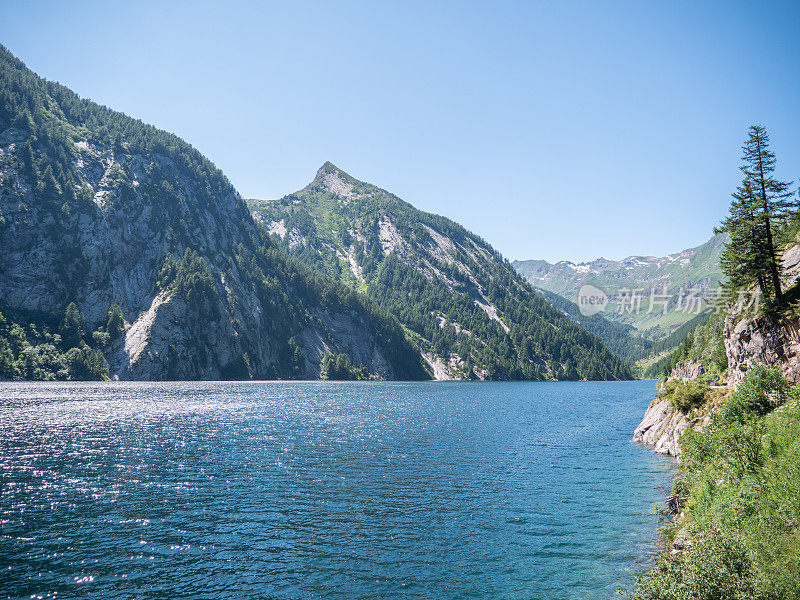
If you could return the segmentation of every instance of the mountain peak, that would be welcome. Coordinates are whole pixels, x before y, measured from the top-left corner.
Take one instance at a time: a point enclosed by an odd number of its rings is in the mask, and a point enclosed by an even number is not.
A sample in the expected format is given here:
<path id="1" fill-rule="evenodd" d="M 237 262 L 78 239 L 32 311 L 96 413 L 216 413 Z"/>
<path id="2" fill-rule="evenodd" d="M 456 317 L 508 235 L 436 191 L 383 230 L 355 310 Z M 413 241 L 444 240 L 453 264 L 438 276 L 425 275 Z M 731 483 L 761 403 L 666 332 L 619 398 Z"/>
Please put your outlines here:
<path id="1" fill-rule="evenodd" d="M 331 174 L 335 174 L 341 176 L 347 176 L 347 174 L 331 162 L 327 160 L 318 170 L 315 177 L 314 181 L 317 182 L 321 181 L 327 175 Z"/>
<path id="2" fill-rule="evenodd" d="M 317 187 L 321 187 L 333 194 L 342 198 L 349 198 L 354 195 L 353 191 L 355 180 L 348 174 L 337 167 L 329 161 L 326 161 L 318 171 L 311 185 Z"/>

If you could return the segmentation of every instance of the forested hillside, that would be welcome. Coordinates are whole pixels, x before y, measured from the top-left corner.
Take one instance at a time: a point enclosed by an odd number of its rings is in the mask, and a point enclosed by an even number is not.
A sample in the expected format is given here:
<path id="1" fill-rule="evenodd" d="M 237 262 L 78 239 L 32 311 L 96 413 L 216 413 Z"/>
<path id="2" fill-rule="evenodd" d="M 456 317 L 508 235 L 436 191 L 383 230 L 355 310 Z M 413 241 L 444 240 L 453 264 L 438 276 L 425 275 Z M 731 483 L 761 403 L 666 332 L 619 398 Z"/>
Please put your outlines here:
<path id="1" fill-rule="evenodd" d="M 78 96 L 65 87 L 39 78 L 0 46 L 0 312 L 0 376 L 8 378 L 120 378 L 155 379 L 318 377 L 325 354 L 345 354 L 350 363 L 379 378 L 428 378 L 417 350 L 394 318 L 378 310 L 365 298 L 293 260 L 257 225 L 227 178 L 196 150 L 177 137 Z"/>
<path id="2" fill-rule="evenodd" d="M 313 181 L 302 190 L 276 201 L 248 201 L 254 215 L 290 253 L 319 272 L 369 296 L 383 310 L 397 317 L 422 350 L 438 379 L 624 379 L 632 376 L 626 364 L 606 349 L 598 338 L 570 321 L 562 312 L 553 308 L 485 241 L 445 217 L 425 213 L 378 187 L 357 180 L 328 162 L 324 164 Z"/>
<path id="3" fill-rule="evenodd" d="M 631 325 L 607 319 L 601 314 L 587 316 L 582 314 L 577 304 L 557 294 L 544 290 L 537 290 L 548 302 L 567 316 L 574 322 L 601 339 L 607 348 L 626 362 L 629 366 L 633 366 L 637 361 L 652 354 L 658 344 Z"/>

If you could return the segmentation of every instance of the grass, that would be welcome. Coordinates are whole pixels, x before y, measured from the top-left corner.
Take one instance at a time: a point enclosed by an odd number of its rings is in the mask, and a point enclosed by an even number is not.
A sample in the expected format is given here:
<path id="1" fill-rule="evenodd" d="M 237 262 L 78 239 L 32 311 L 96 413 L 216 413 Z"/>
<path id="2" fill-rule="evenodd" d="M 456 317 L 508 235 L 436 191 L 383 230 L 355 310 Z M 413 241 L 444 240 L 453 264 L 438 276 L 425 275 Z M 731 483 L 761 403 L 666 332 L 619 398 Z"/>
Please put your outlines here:
<path id="1" fill-rule="evenodd" d="M 688 539 L 684 549 L 676 553 L 665 553 L 650 572 L 638 580 L 636 589 L 628 597 L 641 600 L 795 600 L 800 597 L 800 385 L 791 389 L 778 370 L 756 366 L 701 431 L 689 430 L 681 437 L 682 456 L 681 468 L 673 489 L 683 500 L 682 512 L 669 527 L 666 539 Z"/>

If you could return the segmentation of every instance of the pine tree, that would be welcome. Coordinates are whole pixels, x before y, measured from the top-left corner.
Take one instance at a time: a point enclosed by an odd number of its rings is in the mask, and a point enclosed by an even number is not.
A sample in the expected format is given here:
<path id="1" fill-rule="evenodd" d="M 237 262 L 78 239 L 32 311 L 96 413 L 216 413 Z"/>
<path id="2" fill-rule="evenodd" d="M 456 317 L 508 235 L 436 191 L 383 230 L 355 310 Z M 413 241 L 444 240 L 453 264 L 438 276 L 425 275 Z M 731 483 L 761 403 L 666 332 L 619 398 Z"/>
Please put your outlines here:
<path id="1" fill-rule="evenodd" d="M 774 290 L 775 301 L 780 304 L 782 300 L 782 294 L 779 270 L 779 264 L 773 239 L 773 225 L 785 223 L 791 214 L 797 210 L 798 202 L 790 188 L 791 183 L 778 181 L 772 175 L 776 161 L 774 153 L 769 149 L 769 138 L 765 129 L 760 126 L 751 126 L 750 136 L 743 148 L 744 152 L 742 170 L 745 175 L 745 182 L 750 184 L 761 210 L 757 212 L 762 221 L 757 231 L 763 232 L 766 249 L 766 261 Z"/>
<path id="2" fill-rule="evenodd" d="M 71 348 L 79 346 L 84 335 L 85 319 L 83 314 L 73 301 L 67 307 L 60 326 L 60 332 L 63 345 L 65 349 Z"/>
<path id="3" fill-rule="evenodd" d="M 748 286 L 755 280 L 762 294 L 767 297 L 770 291 L 764 274 L 769 268 L 763 264 L 768 252 L 764 243 L 766 235 L 758 229 L 763 227 L 753 210 L 757 200 L 748 182 L 744 182 L 732 195 L 733 199 L 730 208 L 730 214 L 719 228 L 714 231 L 718 232 L 728 231 L 730 238 L 721 256 L 721 266 L 727 278 L 728 286 L 733 289 Z"/>
<path id="4" fill-rule="evenodd" d="M 730 239 L 723 253 L 722 265 L 731 286 L 735 287 L 757 283 L 764 296 L 774 298 L 776 304 L 781 304 L 783 297 L 780 276 L 780 265 L 774 240 L 776 231 L 798 209 L 798 202 L 790 188 L 790 183 L 779 181 L 772 176 L 775 165 L 775 155 L 769 148 L 769 138 L 763 126 L 750 126 L 749 137 L 743 146 L 742 164 L 740 168 L 744 175 L 742 184 L 733 195 L 729 216 L 717 231 L 730 233 Z"/>

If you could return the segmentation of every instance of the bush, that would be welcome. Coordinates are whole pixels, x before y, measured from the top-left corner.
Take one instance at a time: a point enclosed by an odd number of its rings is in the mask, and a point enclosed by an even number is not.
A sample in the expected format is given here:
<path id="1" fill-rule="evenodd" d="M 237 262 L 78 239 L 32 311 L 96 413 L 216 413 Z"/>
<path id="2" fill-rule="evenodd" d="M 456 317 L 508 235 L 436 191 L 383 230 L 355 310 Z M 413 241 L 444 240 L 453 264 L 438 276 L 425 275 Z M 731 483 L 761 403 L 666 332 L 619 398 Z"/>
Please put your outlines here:
<path id="1" fill-rule="evenodd" d="M 631 597 L 637 600 L 750 600 L 755 598 L 756 580 L 751 558 L 737 537 L 712 530 L 705 536 L 697 540 L 684 553 L 662 559 L 657 566 L 645 577 L 639 579 L 635 594 Z"/>
<path id="2" fill-rule="evenodd" d="M 666 385 L 665 392 L 668 391 L 667 397 L 674 408 L 685 414 L 694 408 L 704 404 L 711 386 L 707 378 L 699 378 L 686 382 L 675 380 L 668 382 L 675 385 Z"/>
<path id="3" fill-rule="evenodd" d="M 753 416 L 760 416 L 765 414 L 786 401 L 789 393 L 789 383 L 777 367 L 768 368 L 756 363 L 738 385 L 730 400 L 724 405 L 720 414 L 723 421 L 743 421 Z"/>

